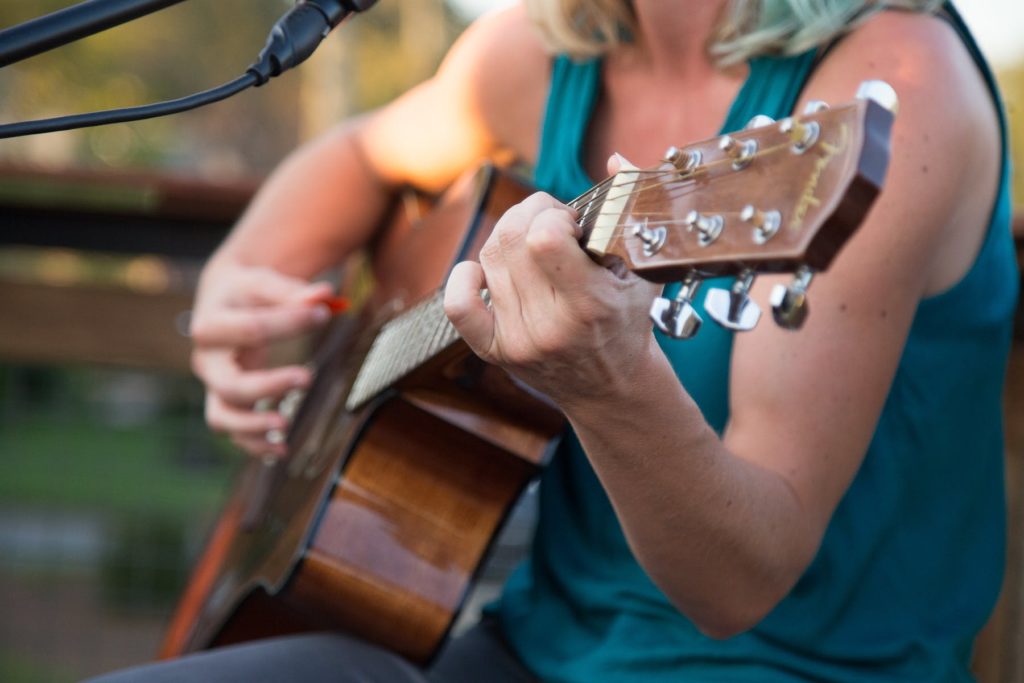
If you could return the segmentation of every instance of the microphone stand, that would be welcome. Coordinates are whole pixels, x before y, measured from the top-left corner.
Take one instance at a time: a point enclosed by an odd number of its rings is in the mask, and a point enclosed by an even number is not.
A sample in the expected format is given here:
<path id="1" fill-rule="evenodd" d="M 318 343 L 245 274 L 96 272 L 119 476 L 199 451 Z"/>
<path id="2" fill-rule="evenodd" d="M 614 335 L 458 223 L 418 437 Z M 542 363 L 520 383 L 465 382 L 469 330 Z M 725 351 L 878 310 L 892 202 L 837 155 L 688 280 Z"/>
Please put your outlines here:
<path id="1" fill-rule="evenodd" d="M 0 68 L 154 12 L 185 0 L 87 0 L 78 4 L 0 31 Z"/>

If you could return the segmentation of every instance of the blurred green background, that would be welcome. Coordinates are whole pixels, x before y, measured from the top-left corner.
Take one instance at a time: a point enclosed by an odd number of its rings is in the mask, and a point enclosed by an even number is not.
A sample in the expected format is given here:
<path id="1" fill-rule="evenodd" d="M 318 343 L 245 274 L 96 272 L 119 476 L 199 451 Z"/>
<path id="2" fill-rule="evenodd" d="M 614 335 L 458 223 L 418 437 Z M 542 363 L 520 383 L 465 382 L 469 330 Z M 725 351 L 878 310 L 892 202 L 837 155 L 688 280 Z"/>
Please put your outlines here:
<path id="1" fill-rule="evenodd" d="M 10 245 L 0 238 L 0 313 L 9 298 L 40 314 L 28 327 L 24 308 L 0 318 L 0 682 L 65 681 L 153 658 L 171 608 L 239 465 L 240 455 L 208 433 L 202 422 L 202 391 L 179 360 L 183 339 L 167 356 L 78 354 L 47 350 L 44 335 L 75 347 L 81 333 L 59 306 L 75 294 L 74 307 L 98 307 L 85 315 L 101 316 L 123 293 L 184 312 L 201 260 L 152 254 L 118 254 Z M 0 237 L 5 229 L 4 207 L 33 203 L 89 204 L 90 189 L 65 180 L 68 173 L 104 174 L 130 172 L 201 181 L 213 188 L 254 186 L 292 147 L 346 116 L 377 106 L 429 75 L 480 3 L 447 4 L 441 0 L 380 0 L 377 7 L 338 29 L 306 65 L 263 87 L 199 111 L 145 122 L 0 141 Z M 290 3 L 283 0 L 192 0 L 106 33 L 0 71 L 0 123 L 143 103 L 187 94 L 233 79 L 255 58 L 272 23 Z M 1024 63 L 1006 59 L 997 65 L 1015 130 L 1024 130 Z M 20 0 L 0 4 L 0 28 L 70 5 L 70 1 Z M 176 337 L 174 315 L 147 331 L 127 323 L 106 328 L 111 338 L 147 334 L 155 338 Z M 1024 136 L 1013 136 L 1018 168 L 1024 160 Z M 1024 178 L 1014 181 L 1017 200 L 1024 199 Z"/>

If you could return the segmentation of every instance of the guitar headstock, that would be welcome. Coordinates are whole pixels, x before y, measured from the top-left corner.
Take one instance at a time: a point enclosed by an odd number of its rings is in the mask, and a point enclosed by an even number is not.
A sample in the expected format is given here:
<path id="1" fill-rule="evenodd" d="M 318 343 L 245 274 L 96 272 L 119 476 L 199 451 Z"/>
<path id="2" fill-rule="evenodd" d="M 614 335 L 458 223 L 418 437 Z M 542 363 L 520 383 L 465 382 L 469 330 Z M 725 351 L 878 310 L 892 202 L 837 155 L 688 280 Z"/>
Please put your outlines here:
<path id="1" fill-rule="evenodd" d="M 758 116 L 742 131 L 667 151 L 664 163 L 646 169 L 626 168 L 573 202 L 585 231 L 584 248 L 601 261 L 617 263 L 654 282 L 684 281 L 683 289 L 676 301 L 657 300 L 651 314 L 661 329 L 675 336 L 692 337 L 691 323 L 680 323 L 702 278 L 734 274 L 738 278 L 732 292 L 712 290 L 705 305 L 712 317 L 731 329 L 749 329 L 758 321 L 746 293 L 757 274 L 793 272 L 798 276 L 792 286 L 772 295 L 776 322 L 787 328 L 799 327 L 806 315 L 806 289 L 814 272 L 825 270 L 867 214 L 882 185 L 888 163 L 890 130 L 898 105 L 893 89 L 881 81 L 864 82 L 855 101 L 831 109 L 823 103 L 811 103 L 802 115 L 777 122 Z"/>

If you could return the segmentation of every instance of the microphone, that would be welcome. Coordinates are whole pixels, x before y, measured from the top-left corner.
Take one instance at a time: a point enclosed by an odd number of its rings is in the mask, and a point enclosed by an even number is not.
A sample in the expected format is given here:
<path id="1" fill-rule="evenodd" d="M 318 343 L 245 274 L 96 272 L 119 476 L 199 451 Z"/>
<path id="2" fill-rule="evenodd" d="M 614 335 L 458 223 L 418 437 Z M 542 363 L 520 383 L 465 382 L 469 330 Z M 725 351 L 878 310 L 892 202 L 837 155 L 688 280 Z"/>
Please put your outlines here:
<path id="1" fill-rule="evenodd" d="M 312 54 L 326 36 L 351 13 L 364 11 L 375 4 L 377 0 L 302 0 L 277 21 L 271 31 L 265 46 L 259 54 L 256 62 L 246 70 L 257 77 L 256 86 L 261 86 L 270 79 L 303 62 Z"/>

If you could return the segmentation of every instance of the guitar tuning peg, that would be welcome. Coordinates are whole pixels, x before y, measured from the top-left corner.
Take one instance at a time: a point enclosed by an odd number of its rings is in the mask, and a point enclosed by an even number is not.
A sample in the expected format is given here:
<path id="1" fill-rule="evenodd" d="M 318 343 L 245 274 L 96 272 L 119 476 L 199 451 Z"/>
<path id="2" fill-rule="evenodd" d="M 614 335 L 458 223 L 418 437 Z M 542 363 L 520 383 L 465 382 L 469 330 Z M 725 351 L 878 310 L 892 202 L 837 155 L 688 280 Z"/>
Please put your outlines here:
<path id="1" fill-rule="evenodd" d="M 808 267 L 804 266 L 797 271 L 794 281 L 789 285 L 776 285 L 772 290 L 770 297 L 774 321 L 781 327 L 788 330 L 796 330 L 801 328 L 807 317 L 809 310 L 809 304 L 807 298 L 807 290 L 814 274 Z"/>
<path id="2" fill-rule="evenodd" d="M 780 122 L 779 131 L 790 138 L 792 151 L 797 154 L 802 154 L 812 147 L 818 139 L 820 134 L 820 125 L 816 122 L 801 123 L 792 117 L 788 117 Z"/>
<path id="3" fill-rule="evenodd" d="M 752 205 L 747 205 L 741 211 L 740 218 L 743 222 L 747 222 L 753 226 L 753 239 L 756 244 L 762 245 L 776 235 L 781 226 L 781 213 L 776 210 L 762 211 L 757 209 Z"/>
<path id="4" fill-rule="evenodd" d="M 702 156 L 700 150 L 686 151 L 682 150 L 672 145 L 665 151 L 664 160 L 674 165 L 682 174 L 689 174 L 694 172 L 699 166 L 702 160 Z"/>
<path id="5" fill-rule="evenodd" d="M 889 111 L 894 115 L 899 114 L 899 98 L 893 87 L 884 81 L 878 80 L 869 80 L 861 83 L 856 95 L 857 99 L 870 99 Z"/>
<path id="6" fill-rule="evenodd" d="M 692 270 L 686 277 L 679 292 L 674 299 L 670 300 L 664 297 L 658 297 L 652 303 L 650 311 L 650 318 L 658 329 L 665 334 L 676 339 L 686 340 L 692 338 L 699 330 L 703 321 L 692 305 L 692 300 L 702 282 Z"/>
<path id="7" fill-rule="evenodd" d="M 719 141 L 719 149 L 724 153 L 732 160 L 734 169 L 739 170 L 749 165 L 756 155 L 758 147 L 756 140 L 741 141 L 730 135 L 723 135 Z"/>
<path id="8" fill-rule="evenodd" d="M 696 231 L 699 235 L 699 242 L 700 246 L 705 247 L 713 243 L 720 236 L 724 226 L 724 220 L 722 216 L 718 215 L 704 215 L 695 210 L 691 210 L 684 219 L 684 224 L 689 232 Z"/>
<path id="9" fill-rule="evenodd" d="M 826 102 L 819 100 L 809 100 L 805 106 L 803 112 L 804 115 L 812 115 L 829 109 L 830 107 Z"/>
<path id="10" fill-rule="evenodd" d="M 642 224 L 635 225 L 632 231 L 632 235 L 639 238 L 643 244 L 643 252 L 645 256 L 650 257 L 658 253 L 665 244 L 667 237 L 667 229 L 664 227 L 649 228 L 646 221 Z"/>
<path id="11" fill-rule="evenodd" d="M 716 322 L 726 328 L 735 331 L 748 331 L 756 327 L 761 315 L 760 307 L 749 297 L 749 290 L 753 283 L 755 276 L 752 270 L 745 270 L 740 274 L 731 290 L 717 289 L 710 290 L 705 300 L 705 309 Z"/>
<path id="12" fill-rule="evenodd" d="M 748 130 L 769 126 L 776 122 L 771 116 L 760 114 L 753 116 L 743 129 Z"/>

